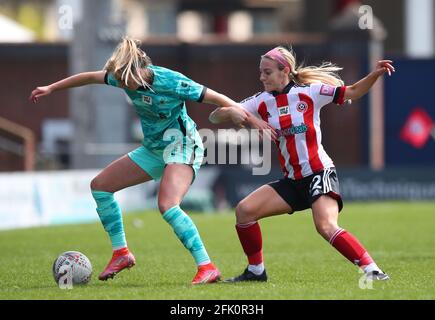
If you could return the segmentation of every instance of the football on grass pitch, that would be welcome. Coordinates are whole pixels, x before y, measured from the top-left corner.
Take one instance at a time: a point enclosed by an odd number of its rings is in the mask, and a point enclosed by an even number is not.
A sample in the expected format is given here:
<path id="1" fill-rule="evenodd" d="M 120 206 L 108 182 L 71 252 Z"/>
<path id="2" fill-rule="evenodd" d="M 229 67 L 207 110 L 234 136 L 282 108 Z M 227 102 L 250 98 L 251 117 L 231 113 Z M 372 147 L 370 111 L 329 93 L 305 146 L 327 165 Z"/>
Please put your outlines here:
<path id="1" fill-rule="evenodd" d="M 83 253 L 76 251 L 67 251 L 58 256 L 54 262 L 52 267 L 53 275 L 55 281 L 61 288 L 72 287 L 73 284 L 84 284 L 88 283 L 91 279 L 92 273 L 92 266 L 90 261 Z"/>

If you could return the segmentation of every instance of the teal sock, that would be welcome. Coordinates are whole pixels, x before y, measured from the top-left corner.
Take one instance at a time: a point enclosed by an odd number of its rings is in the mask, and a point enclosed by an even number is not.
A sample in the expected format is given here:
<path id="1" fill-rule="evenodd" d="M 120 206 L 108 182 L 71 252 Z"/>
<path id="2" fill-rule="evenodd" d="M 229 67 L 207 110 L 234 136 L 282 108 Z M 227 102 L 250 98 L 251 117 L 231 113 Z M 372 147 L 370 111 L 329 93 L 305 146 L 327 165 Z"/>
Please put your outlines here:
<path id="1" fill-rule="evenodd" d="M 170 224 L 178 238 L 189 251 L 192 255 L 197 265 L 201 265 L 209 263 L 210 259 L 205 248 L 198 231 L 194 223 L 188 215 L 178 206 L 174 206 L 168 210 L 163 214 L 163 218 Z"/>
<path id="2" fill-rule="evenodd" d="M 114 197 L 113 193 L 101 191 L 92 190 L 92 194 L 96 202 L 97 206 L 96 212 L 97 211 L 105 230 L 109 235 L 112 245 L 113 250 L 117 250 L 127 246 L 124 230 L 123 224 L 122 215 L 120 208 Z"/>

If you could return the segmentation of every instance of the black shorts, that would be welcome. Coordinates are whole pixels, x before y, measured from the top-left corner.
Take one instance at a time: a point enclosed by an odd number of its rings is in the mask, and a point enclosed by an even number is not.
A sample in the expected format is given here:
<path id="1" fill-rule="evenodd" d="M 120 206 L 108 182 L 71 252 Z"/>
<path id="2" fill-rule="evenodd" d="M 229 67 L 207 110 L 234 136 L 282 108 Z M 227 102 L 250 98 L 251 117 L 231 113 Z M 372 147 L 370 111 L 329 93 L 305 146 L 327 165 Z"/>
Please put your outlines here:
<path id="1" fill-rule="evenodd" d="M 322 195 L 327 195 L 333 198 L 337 201 L 339 208 L 339 212 L 343 209 L 343 204 L 339 189 L 339 184 L 337 174 L 335 168 L 330 168 L 298 180 L 293 180 L 288 178 L 284 178 L 268 184 L 270 186 L 289 204 L 294 211 L 301 211 L 310 208 L 315 201 Z"/>

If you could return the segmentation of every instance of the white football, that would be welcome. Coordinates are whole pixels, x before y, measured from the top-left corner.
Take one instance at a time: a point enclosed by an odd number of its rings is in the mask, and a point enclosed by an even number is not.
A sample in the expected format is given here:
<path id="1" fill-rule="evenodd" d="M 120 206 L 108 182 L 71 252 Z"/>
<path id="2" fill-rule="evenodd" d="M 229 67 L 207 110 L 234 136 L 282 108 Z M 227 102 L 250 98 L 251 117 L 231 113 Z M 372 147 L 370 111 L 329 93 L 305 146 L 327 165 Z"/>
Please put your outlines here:
<path id="1" fill-rule="evenodd" d="M 91 279 L 92 273 L 92 266 L 90 261 L 83 253 L 76 251 L 67 251 L 58 256 L 54 262 L 52 267 L 53 275 L 54 279 L 59 286 L 65 285 L 80 284 L 84 284 L 88 283 Z"/>

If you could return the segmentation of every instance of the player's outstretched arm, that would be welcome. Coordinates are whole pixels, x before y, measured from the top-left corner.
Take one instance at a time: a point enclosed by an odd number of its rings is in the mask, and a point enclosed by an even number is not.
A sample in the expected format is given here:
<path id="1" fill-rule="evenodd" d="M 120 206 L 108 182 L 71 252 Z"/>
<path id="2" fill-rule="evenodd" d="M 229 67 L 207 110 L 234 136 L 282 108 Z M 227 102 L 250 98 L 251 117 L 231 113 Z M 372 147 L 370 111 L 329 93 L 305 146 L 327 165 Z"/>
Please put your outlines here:
<path id="1" fill-rule="evenodd" d="M 210 89 L 207 89 L 203 102 L 214 104 L 219 106 L 220 108 L 215 109 L 209 116 L 209 121 L 215 124 L 231 121 L 235 125 L 238 127 L 248 127 L 259 130 L 261 135 L 263 131 L 268 133 L 266 134 L 272 138 L 270 139 L 276 139 L 277 137 L 275 130 L 271 125 L 264 121 L 257 118 L 249 112 L 244 109 L 237 103 L 231 99 Z"/>
<path id="2" fill-rule="evenodd" d="M 238 127 L 243 127 L 247 120 L 248 116 L 247 112 L 241 108 L 233 108 L 234 105 L 238 104 L 228 97 L 213 90 L 208 88 L 206 91 L 203 102 L 219 106 L 209 117 L 210 121 L 215 124 L 224 122 L 231 121 Z"/>
<path id="3" fill-rule="evenodd" d="M 202 102 L 219 106 L 220 107 L 228 107 L 237 103 L 232 100 L 232 99 L 209 88 L 207 88 Z"/>
<path id="4" fill-rule="evenodd" d="M 40 97 L 48 95 L 55 91 L 92 84 L 104 84 L 104 79 L 106 71 L 96 71 L 92 72 L 86 72 L 77 74 L 61 80 L 52 84 L 45 86 L 41 86 L 34 89 L 29 96 L 29 100 L 36 103 Z"/>
<path id="5" fill-rule="evenodd" d="M 229 106 L 227 107 L 221 107 L 214 110 L 209 116 L 209 121 L 215 124 L 224 123 L 230 121 L 239 126 L 244 126 L 248 119 L 248 113 L 240 107 Z"/>
<path id="6" fill-rule="evenodd" d="M 374 84 L 378 78 L 386 73 L 390 76 L 396 71 L 392 64 L 394 62 L 390 60 L 382 60 L 377 63 L 375 70 L 365 77 L 356 83 L 350 86 L 347 86 L 345 93 L 344 100 L 354 100 L 358 99 L 367 93 Z"/>
<path id="7" fill-rule="evenodd" d="M 231 120 L 232 122 L 240 127 L 248 127 L 259 130 L 261 136 L 264 132 L 272 140 L 276 140 L 278 137 L 275 128 L 268 123 L 256 117 L 253 114 L 243 109 L 240 105 L 236 104 L 228 107 L 223 107 L 215 109 L 209 116 L 209 121 L 215 124 L 226 122 Z M 240 118 L 240 124 L 236 121 Z"/>

